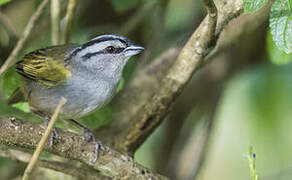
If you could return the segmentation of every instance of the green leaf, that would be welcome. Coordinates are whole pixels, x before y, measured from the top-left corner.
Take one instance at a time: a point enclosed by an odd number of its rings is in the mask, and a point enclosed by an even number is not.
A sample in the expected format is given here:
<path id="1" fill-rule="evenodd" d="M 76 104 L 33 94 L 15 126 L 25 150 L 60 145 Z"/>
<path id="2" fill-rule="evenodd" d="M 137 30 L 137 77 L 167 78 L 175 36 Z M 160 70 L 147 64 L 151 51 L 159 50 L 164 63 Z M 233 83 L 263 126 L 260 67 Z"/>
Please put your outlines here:
<path id="1" fill-rule="evenodd" d="M 275 44 L 272 39 L 272 36 L 270 32 L 267 35 L 267 49 L 269 57 L 272 63 L 279 65 L 284 65 L 290 63 L 292 60 L 292 53 L 288 54 L 287 54 L 283 51 L 279 50 L 277 46 Z"/>
<path id="2" fill-rule="evenodd" d="M 0 0 L 0 6 L 7 3 L 11 1 L 12 0 Z"/>
<path id="3" fill-rule="evenodd" d="M 79 120 L 77 121 L 79 121 L 87 127 L 89 127 L 91 129 L 95 129 L 101 126 L 106 124 L 111 121 L 112 117 L 112 112 L 109 106 L 106 106 L 87 116 L 83 117 Z"/>
<path id="4" fill-rule="evenodd" d="M 245 14 L 246 13 L 252 13 L 258 10 L 264 6 L 268 1 L 269 0 L 243 0 L 243 5 Z"/>
<path id="5" fill-rule="evenodd" d="M 41 118 L 31 113 L 27 113 L 20 110 L 11 106 L 10 106 L 4 102 L 0 100 L 0 116 L 11 117 L 15 117 L 26 121 L 35 122 L 42 122 Z"/>
<path id="6" fill-rule="evenodd" d="M 290 5 L 292 0 L 290 0 L 290 4 L 288 0 L 276 0 L 272 6 L 271 8 L 270 17 L 270 24 L 271 32 L 273 40 L 276 44 L 279 49 L 284 51 L 288 54 L 292 52 L 292 11 Z"/>
<path id="7" fill-rule="evenodd" d="M 122 91 L 123 86 L 124 88 L 125 80 L 123 76 L 122 76 L 118 86 L 117 91 L 118 93 L 121 89 Z"/>
<path id="8" fill-rule="evenodd" d="M 10 68 L 5 75 L 4 82 L 4 91 L 7 98 L 11 95 L 14 90 L 18 88 L 20 83 L 19 78 L 19 77 L 16 72 L 15 69 L 16 68 Z"/>
<path id="9" fill-rule="evenodd" d="M 18 109 L 24 111 L 22 112 L 30 113 L 31 112 L 29 106 L 30 105 L 26 102 L 22 102 L 14 104 L 11 106 L 14 107 Z"/>
<path id="10" fill-rule="evenodd" d="M 112 0 L 111 2 L 113 6 L 118 13 L 122 13 L 137 6 L 138 5 L 140 1 L 130 0 Z"/>

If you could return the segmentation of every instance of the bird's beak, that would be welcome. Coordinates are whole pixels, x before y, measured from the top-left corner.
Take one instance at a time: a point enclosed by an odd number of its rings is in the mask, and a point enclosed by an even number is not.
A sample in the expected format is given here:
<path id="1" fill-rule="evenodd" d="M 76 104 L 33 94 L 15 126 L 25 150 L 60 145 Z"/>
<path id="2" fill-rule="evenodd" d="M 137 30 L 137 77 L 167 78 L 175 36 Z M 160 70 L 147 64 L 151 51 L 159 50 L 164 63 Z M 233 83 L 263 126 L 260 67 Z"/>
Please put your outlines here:
<path id="1" fill-rule="evenodd" d="M 132 44 L 124 50 L 124 53 L 126 57 L 128 57 L 141 53 L 144 49 L 144 47 L 134 44 Z"/>

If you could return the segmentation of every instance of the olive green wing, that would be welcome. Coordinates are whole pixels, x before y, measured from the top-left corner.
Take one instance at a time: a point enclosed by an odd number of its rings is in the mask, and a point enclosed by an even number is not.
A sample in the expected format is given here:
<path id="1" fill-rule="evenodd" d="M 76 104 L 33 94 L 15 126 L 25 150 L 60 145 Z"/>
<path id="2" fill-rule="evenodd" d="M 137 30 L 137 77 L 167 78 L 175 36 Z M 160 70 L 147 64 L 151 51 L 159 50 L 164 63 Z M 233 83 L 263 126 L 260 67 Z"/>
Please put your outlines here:
<path id="1" fill-rule="evenodd" d="M 65 54 L 69 49 L 71 45 L 62 45 L 60 46 L 54 46 L 34 51 L 25 55 L 23 59 L 17 63 L 16 68 L 17 72 L 24 77 L 33 81 L 49 86 L 54 86 L 58 84 L 67 80 L 71 75 L 70 69 L 66 66 L 65 59 Z"/>

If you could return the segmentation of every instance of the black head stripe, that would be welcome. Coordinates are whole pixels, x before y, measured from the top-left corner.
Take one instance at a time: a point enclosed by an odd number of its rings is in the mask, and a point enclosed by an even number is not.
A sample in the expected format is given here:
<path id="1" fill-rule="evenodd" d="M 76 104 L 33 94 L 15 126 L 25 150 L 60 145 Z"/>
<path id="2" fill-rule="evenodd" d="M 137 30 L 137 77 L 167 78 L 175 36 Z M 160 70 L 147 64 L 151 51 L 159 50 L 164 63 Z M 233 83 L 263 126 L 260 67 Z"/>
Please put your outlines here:
<path id="1" fill-rule="evenodd" d="M 114 40 L 120 41 L 120 42 L 124 44 L 128 47 L 129 45 L 129 40 L 121 36 L 117 35 L 103 35 L 89 41 L 81 46 L 72 51 L 66 59 L 70 59 L 74 56 L 79 52 L 86 48 L 98 43 Z M 89 53 L 83 56 L 84 57 L 88 57 L 88 54 L 93 54 L 95 55 L 103 53 L 100 50 L 99 52 Z M 118 49 L 116 53 L 120 53 L 123 49 L 124 48 L 116 48 Z"/>
<path id="2" fill-rule="evenodd" d="M 97 52 L 92 53 L 88 53 L 82 56 L 83 60 L 86 60 L 92 57 L 93 56 L 95 56 L 101 54 L 109 54 L 105 49 Z M 121 53 L 124 49 L 125 48 L 115 48 L 115 49 L 112 54 L 117 54 Z"/>
<path id="3" fill-rule="evenodd" d="M 112 41 L 116 40 L 119 41 L 127 46 L 128 46 L 128 42 L 127 41 L 120 38 L 114 37 L 108 36 L 110 37 L 105 36 L 107 37 L 103 37 L 91 40 L 83 45 L 82 46 L 81 50 L 93 45 L 99 43 L 108 41 Z"/>

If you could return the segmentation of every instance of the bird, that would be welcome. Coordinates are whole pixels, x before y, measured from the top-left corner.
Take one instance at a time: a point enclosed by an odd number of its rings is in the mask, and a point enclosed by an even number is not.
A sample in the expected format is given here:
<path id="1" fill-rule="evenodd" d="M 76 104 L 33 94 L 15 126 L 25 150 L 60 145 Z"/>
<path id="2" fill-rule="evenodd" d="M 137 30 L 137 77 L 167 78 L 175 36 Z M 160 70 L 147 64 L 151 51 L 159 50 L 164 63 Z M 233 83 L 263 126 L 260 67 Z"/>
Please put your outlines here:
<path id="1" fill-rule="evenodd" d="M 128 39 L 120 35 L 112 34 L 105 34 L 96 37 L 83 44 L 67 44 L 47 47 L 33 51 L 25 55 L 21 60 L 16 63 L 16 71 L 21 77 L 20 87 L 14 91 L 8 100 L 8 104 L 27 101 L 32 112 L 42 117 L 47 125 L 61 98 L 64 97 L 67 101 L 60 111 L 59 116 L 60 119 L 68 120 L 83 129 L 83 134 L 86 141 L 95 143 L 95 156 L 93 161 L 97 160 L 99 150 L 104 150 L 102 143 L 98 140 L 90 129 L 78 122 L 78 119 L 93 112 L 107 104 L 113 97 L 116 93 L 118 85 L 122 75 L 122 72 L 129 58 L 140 53 L 145 49 L 141 46 L 133 43 Z M 50 146 L 53 146 L 57 133 L 54 128 L 50 141 Z"/>

